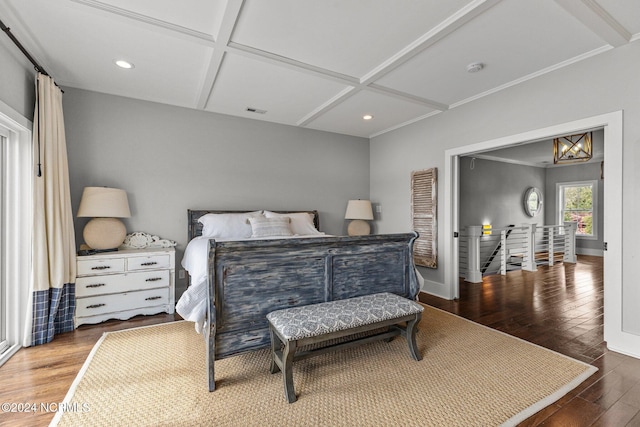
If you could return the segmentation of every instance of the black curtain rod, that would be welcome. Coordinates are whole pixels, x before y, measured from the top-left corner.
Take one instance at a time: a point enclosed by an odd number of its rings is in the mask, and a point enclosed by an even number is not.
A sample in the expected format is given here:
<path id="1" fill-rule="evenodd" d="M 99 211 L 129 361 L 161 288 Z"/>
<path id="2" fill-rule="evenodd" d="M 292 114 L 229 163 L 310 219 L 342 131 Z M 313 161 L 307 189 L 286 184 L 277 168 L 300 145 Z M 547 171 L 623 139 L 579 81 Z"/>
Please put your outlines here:
<path id="1" fill-rule="evenodd" d="M 50 76 L 42 66 L 40 66 L 37 62 L 22 45 L 11 32 L 9 27 L 7 27 L 0 19 L 0 29 L 6 33 L 7 35 L 34 66 L 35 70 L 43 74 L 43 75 Z"/>

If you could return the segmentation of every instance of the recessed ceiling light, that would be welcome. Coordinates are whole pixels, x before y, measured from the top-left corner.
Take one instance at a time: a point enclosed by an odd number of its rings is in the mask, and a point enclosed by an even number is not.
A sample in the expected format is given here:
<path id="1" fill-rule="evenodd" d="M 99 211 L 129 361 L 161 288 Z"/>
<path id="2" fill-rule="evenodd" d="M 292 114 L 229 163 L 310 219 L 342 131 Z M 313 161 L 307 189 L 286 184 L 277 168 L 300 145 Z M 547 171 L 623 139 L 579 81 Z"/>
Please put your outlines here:
<path id="1" fill-rule="evenodd" d="M 114 60 L 115 64 L 120 67 L 126 69 L 130 69 L 134 68 L 134 65 L 131 63 L 124 60 Z"/>
<path id="2" fill-rule="evenodd" d="M 373 116 L 370 114 L 365 114 L 363 117 L 364 120 L 369 120 L 373 119 Z"/>
<path id="3" fill-rule="evenodd" d="M 478 72 L 484 68 L 484 64 L 480 62 L 474 62 L 476 63 L 472 63 L 467 66 L 467 71 L 470 73 L 474 73 Z"/>

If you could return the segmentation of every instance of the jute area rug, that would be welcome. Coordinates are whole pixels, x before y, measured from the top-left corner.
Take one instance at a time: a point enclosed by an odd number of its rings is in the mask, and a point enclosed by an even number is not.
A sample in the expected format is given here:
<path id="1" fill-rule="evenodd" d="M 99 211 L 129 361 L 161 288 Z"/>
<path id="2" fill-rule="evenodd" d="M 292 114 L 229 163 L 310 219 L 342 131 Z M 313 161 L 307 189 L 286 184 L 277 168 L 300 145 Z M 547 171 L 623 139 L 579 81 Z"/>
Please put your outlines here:
<path id="1" fill-rule="evenodd" d="M 307 426 L 487 426 L 514 425 L 560 398 L 596 371 L 594 367 L 428 306 L 424 312 L 417 339 L 424 360 L 417 362 L 412 359 L 405 339 L 400 336 L 389 343 L 376 342 L 299 361 L 294 364 L 294 382 L 298 401 L 289 405 L 284 396 L 282 374 L 269 374 L 269 350 L 260 350 L 216 361 L 216 391 L 208 393 L 204 341 L 190 322 L 177 322 L 105 334 L 95 347 L 68 393 L 65 402 L 70 410 L 58 413 L 52 424 L 60 426 L 280 426 L 284 425 Z"/>

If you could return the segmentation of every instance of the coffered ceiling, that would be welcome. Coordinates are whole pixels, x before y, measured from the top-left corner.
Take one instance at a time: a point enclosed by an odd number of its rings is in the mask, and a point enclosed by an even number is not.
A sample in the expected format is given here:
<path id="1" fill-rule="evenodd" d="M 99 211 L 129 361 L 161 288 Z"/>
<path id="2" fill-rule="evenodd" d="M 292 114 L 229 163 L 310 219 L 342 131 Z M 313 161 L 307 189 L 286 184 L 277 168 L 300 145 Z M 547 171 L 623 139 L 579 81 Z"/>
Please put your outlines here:
<path id="1" fill-rule="evenodd" d="M 35 58 L 60 85 L 213 112 L 364 137 L 372 137 L 456 107 L 534 77 L 640 39 L 640 1 L 634 0 L 214 0 L 1 0 L 0 18 Z M 135 67 L 125 71 L 114 64 L 119 58 L 131 62 Z M 470 64 L 481 63 L 481 70 L 472 74 L 466 70 Z M 1 43 L 12 44 L 3 35 Z M 363 121 L 365 113 L 374 117 Z"/>

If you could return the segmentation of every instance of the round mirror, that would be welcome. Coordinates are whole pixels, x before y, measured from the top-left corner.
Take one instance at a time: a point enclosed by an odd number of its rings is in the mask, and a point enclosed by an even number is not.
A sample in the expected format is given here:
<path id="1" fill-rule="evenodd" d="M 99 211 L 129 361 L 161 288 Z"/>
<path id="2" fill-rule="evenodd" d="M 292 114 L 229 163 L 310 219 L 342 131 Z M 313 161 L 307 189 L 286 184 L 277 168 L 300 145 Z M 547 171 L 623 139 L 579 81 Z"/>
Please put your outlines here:
<path id="1" fill-rule="evenodd" d="M 528 216 L 533 217 L 539 213 L 542 207 L 542 195 L 539 189 L 533 187 L 529 187 L 526 191 L 524 195 L 524 207 L 525 211 Z"/>

